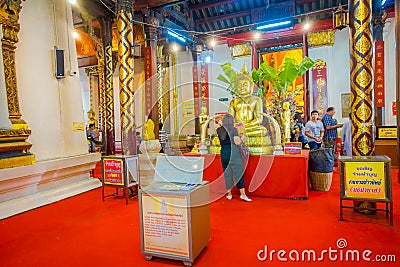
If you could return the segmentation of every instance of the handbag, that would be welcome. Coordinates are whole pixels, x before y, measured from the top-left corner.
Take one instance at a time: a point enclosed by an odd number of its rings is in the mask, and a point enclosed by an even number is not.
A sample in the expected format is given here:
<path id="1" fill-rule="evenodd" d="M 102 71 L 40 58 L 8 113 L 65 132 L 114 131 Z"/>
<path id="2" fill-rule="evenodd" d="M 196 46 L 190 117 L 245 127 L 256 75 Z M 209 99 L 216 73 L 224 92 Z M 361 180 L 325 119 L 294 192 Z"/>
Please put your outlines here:
<path id="1" fill-rule="evenodd" d="M 242 142 L 239 146 L 240 154 L 243 159 L 248 158 L 250 155 L 250 151 L 248 146 Z"/>

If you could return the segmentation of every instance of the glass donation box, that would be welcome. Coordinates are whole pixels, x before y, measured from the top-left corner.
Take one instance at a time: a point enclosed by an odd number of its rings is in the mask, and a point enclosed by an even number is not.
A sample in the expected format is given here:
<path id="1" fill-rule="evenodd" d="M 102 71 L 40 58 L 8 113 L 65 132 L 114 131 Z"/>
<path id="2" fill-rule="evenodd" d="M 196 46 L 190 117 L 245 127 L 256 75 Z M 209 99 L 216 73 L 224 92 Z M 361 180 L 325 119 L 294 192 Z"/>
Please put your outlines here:
<path id="1" fill-rule="evenodd" d="M 140 187 L 139 194 L 140 227 L 141 237 L 141 250 L 147 260 L 151 260 L 153 256 L 183 261 L 184 265 L 191 266 L 194 261 L 203 249 L 207 246 L 210 239 L 210 227 L 209 188 L 208 183 L 202 181 L 202 175 L 204 163 L 204 158 L 198 157 L 170 156 L 157 156 L 156 170 L 153 181 L 145 187 Z"/>

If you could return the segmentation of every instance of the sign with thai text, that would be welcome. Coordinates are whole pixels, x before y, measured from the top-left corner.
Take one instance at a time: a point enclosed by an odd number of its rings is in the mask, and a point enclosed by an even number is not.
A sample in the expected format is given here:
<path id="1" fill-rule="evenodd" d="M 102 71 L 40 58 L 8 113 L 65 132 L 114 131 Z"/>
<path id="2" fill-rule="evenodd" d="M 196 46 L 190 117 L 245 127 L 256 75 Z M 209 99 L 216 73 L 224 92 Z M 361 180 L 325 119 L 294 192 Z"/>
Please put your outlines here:
<path id="1" fill-rule="evenodd" d="M 384 107 L 385 105 L 385 94 L 384 85 L 385 87 L 384 78 L 384 41 L 376 41 L 375 44 L 375 106 L 378 107 Z"/>
<path id="2" fill-rule="evenodd" d="M 362 199 L 386 199 L 385 182 L 385 175 L 384 162 L 345 162 L 345 196 L 349 198 Z"/>
<path id="3" fill-rule="evenodd" d="M 152 63 L 153 61 L 152 48 L 153 47 L 149 46 L 143 49 L 144 57 L 144 61 L 145 81 L 145 114 L 148 115 L 150 114 L 153 107 L 152 100 L 152 80 L 153 72 Z"/>
<path id="4" fill-rule="evenodd" d="M 145 252 L 152 252 L 184 257 L 189 257 L 189 228 L 187 202 L 187 196 L 183 195 L 146 194 L 142 194 L 141 198 L 142 210 L 143 240 L 143 247 Z"/>
<path id="5" fill-rule="evenodd" d="M 206 107 L 207 109 L 207 115 L 209 115 L 209 93 L 208 74 L 208 65 L 204 64 L 202 64 L 201 67 L 201 93 L 202 107 Z"/>
<path id="6" fill-rule="evenodd" d="M 76 132 L 83 132 L 85 130 L 84 123 L 85 122 L 73 122 L 73 131 Z"/>
<path id="7" fill-rule="evenodd" d="M 284 155 L 302 155 L 302 143 L 300 142 L 288 142 L 284 143 Z"/>
<path id="8" fill-rule="evenodd" d="M 198 72 L 198 68 L 197 66 L 193 66 L 192 68 L 193 78 L 193 86 L 194 104 L 194 113 L 195 117 L 199 117 L 200 115 L 200 97 L 199 82 L 198 77 L 199 79 Z"/>
<path id="9" fill-rule="evenodd" d="M 377 126 L 377 138 L 375 139 L 391 139 L 396 140 L 397 138 L 397 126 Z"/>
<path id="10" fill-rule="evenodd" d="M 124 185 L 123 175 L 124 171 L 124 167 L 123 160 L 121 159 L 110 159 L 104 158 L 103 161 L 103 178 L 104 184 L 119 185 Z"/>
<path id="11" fill-rule="evenodd" d="M 326 110 L 328 105 L 327 96 L 327 75 L 326 62 L 322 60 L 318 59 L 320 60 L 317 60 L 312 69 L 312 73 L 313 95 L 313 109 L 318 111 L 320 115 L 324 114 Z"/>

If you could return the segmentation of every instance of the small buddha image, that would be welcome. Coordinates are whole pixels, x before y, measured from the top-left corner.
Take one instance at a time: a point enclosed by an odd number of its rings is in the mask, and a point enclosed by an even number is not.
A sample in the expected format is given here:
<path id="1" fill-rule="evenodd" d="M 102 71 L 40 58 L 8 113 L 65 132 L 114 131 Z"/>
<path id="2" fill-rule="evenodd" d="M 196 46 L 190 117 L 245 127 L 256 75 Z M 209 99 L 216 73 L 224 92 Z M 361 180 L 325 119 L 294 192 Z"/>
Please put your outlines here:
<path id="1" fill-rule="evenodd" d="M 282 123 L 284 142 L 289 142 L 290 140 L 290 133 L 291 129 L 290 124 L 291 126 L 291 120 L 290 103 L 288 102 L 283 102 L 282 107 L 283 110 L 281 114 L 280 113 Z"/>
<path id="2" fill-rule="evenodd" d="M 92 125 L 92 123 L 95 127 L 96 130 L 98 127 L 98 123 L 96 119 L 95 118 L 95 111 L 94 113 L 93 109 L 90 109 L 87 113 L 88 119 L 89 119 L 87 123 L 86 128 L 89 129 L 89 125 Z"/>
<path id="3" fill-rule="evenodd" d="M 200 125 L 202 125 L 206 122 L 208 118 L 207 111 L 207 107 L 203 106 L 201 109 L 201 113 L 199 117 Z"/>

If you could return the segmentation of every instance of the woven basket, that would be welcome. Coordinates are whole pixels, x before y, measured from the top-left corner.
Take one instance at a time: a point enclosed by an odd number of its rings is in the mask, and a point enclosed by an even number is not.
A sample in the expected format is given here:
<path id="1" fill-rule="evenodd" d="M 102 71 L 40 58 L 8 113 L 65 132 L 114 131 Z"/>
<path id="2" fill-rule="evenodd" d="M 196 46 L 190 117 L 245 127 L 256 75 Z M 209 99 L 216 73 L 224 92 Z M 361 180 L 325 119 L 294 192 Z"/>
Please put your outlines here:
<path id="1" fill-rule="evenodd" d="M 314 172 L 310 171 L 310 176 L 311 184 L 313 189 L 319 191 L 329 191 L 331 186 L 332 181 L 332 177 L 333 173 L 332 172 L 326 173 Z"/>

